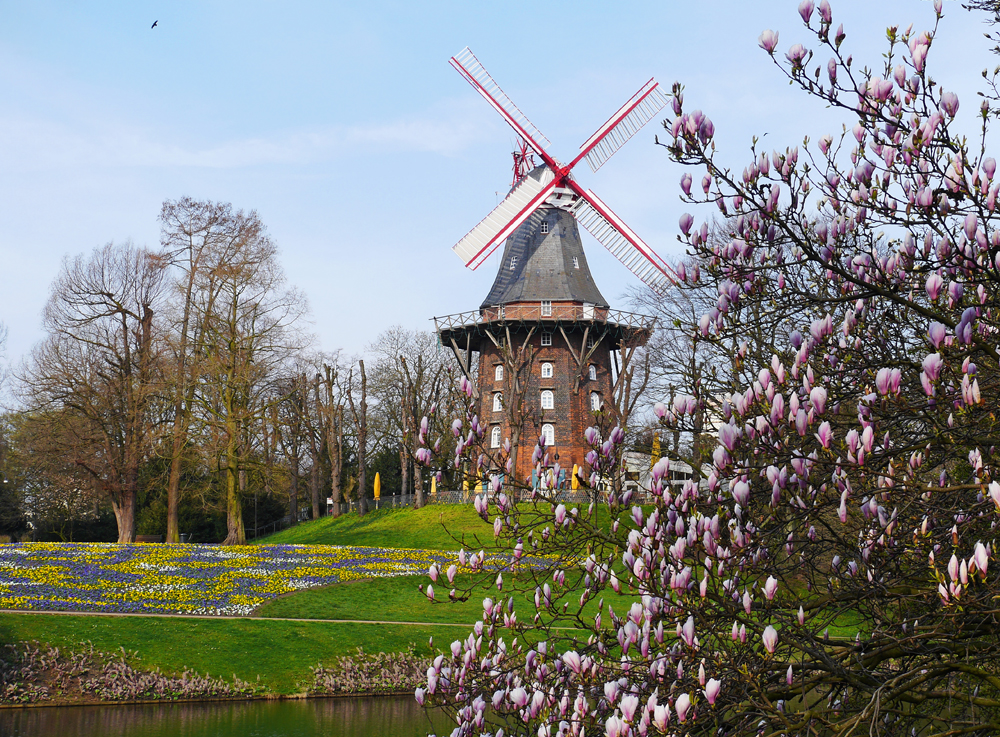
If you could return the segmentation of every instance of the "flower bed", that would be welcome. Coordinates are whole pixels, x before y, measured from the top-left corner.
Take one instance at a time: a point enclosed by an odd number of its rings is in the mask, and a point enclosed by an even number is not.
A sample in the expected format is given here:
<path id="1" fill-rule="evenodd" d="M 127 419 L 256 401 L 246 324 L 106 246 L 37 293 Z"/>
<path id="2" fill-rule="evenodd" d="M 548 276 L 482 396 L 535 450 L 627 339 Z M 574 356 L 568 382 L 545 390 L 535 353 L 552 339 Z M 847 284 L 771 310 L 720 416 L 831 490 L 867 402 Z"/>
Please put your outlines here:
<path id="1" fill-rule="evenodd" d="M 302 589 L 367 578 L 425 573 L 433 561 L 444 568 L 455 560 L 450 554 L 433 551 L 382 548 L 296 545 L 225 547 L 184 544 L 25 543 L 0 545 L 0 608 L 29 610 L 226 615 L 247 615 L 267 599 Z"/>

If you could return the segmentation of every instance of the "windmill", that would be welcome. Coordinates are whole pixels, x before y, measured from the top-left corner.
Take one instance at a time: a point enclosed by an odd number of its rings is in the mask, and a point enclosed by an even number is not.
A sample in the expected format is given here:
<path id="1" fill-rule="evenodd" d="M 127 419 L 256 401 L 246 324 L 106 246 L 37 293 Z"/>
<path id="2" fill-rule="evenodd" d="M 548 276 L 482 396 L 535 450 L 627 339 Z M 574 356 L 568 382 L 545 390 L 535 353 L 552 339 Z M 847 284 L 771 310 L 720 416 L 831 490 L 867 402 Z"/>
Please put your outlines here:
<path id="1" fill-rule="evenodd" d="M 548 153 L 549 141 L 511 101 L 467 47 L 449 61 L 511 126 L 520 140 L 514 154 L 514 178 L 510 192 L 496 208 L 452 248 L 471 270 L 479 267 L 503 244 L 505 249 L 493 287 L 477 311 L 434 318 L 440 342 L 452 349 L 479 407 L 478 421 L 488 447 L 497 451 L 511 443 L 507 468 L 494 468 L 540 488 L 570 488 L 569 469 L 585 467 L 584 429 L 597 423 L 626 424 L 620 403 L 614 400 L 631 381 L 630 360 L 634 351 L 648 340 L 654 326 L 653 318 L 612 310 L 592 278 L 579 235 L 580 224 L 648 286 L 660 292 L 676 280 L 671 268 L 591 190 L 580 187 L 571 170 L 584 158 L 595 172 L 666 105 L 667 99 L 652 78 L 584 143 L 568 165 Z M 517 451 L 520 444 L 532 447 L 540 437 L 546 450 L 540 459 Z M 478 372 L 474 369 L 473 353 L 479 353 Z"/>
<path id="2" fill-rule="evenodd" d="M 514 130 L 523 143 L 520 153 L 515 152 L 515 183 L 508 196 L 484 219 L 452 248 L 469 268 L 476 269 L 540 207 L 547 203 L 568 209 L 580 224 L 641 280 L 655 290 L 661 291 L 676 278 L 669 266 L 591 190 L 582 188 L 572 176 L 572 169 L 584 158 L 594 173 L 668 103 L 654 78 L 648 81 L 582 145 L 576 157 L 564 165 L 546 151 L 551 143 L 528 119 L 498 85 L 468 47 L 450 59 L 450 64 L 480 93 Z M 528 148 L 543 162 L 538 176 L 529 177 L 518 162 L 523 160 Z"/>

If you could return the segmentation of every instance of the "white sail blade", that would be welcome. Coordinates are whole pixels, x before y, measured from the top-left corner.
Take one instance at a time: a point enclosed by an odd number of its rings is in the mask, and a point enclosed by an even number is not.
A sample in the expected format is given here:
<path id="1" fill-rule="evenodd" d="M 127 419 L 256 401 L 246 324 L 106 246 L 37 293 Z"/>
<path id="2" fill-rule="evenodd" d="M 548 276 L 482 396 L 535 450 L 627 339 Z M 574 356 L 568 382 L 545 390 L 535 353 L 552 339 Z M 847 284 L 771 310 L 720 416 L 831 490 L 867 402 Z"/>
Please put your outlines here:
<path id="1" fill-rule="evenodd" d="M 585 157 L 592 170 L 596 172 L 603 164 L 665 106 L 668 100 L 654 79 L 650 80 L 592 136 L 581 147 L 581 154 L 573 161 L 574 165 L 580 158 Z"/>
<path id="2" fill-rule="evenodd" d="M 536 152 L 544 157 L 543 150 L 550 145 L 549 140 L 540 132 L 503 91 L 471 51 L 468 46 L 449 60 L 451 64 L 505 119 L 512 128 L 527 141 Z"/>
<path id="3" fill-rule="evenodd" d="M 671 283 L 677 283 L 677 278 L 672 269 L 590 190 L 584 191 L 577 189 L 581 196 L 575 205 L 574 212 L 578 222 L 643 282 L 658 292 L 663 293 Z"/>
<path id="4" fill-rule="evenodd" d="M 469 268 L 477 269 L 500 244 L 504 242 L 546 199 L 555 187 L 556 180 L 550 169 L 546 168 L 541 171 L 541 177 L 529 176 L 524 178 L 499 205 L 462 239 L 452 248 Z"/>

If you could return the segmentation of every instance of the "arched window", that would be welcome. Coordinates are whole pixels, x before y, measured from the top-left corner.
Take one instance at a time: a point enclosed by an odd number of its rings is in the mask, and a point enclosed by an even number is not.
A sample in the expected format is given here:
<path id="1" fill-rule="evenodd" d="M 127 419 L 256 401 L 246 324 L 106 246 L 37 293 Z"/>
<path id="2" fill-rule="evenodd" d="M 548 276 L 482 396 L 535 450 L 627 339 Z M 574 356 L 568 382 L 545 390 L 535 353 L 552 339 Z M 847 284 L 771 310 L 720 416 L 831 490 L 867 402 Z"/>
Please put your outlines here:
<path id="1" fill-rule="evenodd" d="M 551 378 L 553 375 L 553 367 L 551 363 L 546 362 L 541 364 L 541 378 Z"/>
<path id="2" fill-rule="evenodd" d="M 504 369 L 503 365 L 495 365 L 495 381 L 502 381 L 504 376 Z"/>
<path id="3" fill-rule="evenodd" d="M 554 396 L 552 391 L 548 390 L 541 391 L 541 408 L 544 410 L 550 410 L 554 408 Z"/>
<path id="4" fill-rule="evenodd" d="M 502 393 L 497 392 L 493 396 L 493 412 L 499 412 L 503 410 L 503 398 Z"/>
<path id="5" fill-rule="evenodd" d="M 491 448 L 499 448 L 501 444 L 501 430 L 500 426 L 494 426 L 491 431 Z"/>
<path id="6" fill-rule="evenodd" d="M 597 381 L 597 367 L 593 364 L 589 364 L 589 380 L 593 381 Z"/>
<path id="7" fill-rule="evenodd" d="M 549 424 L 542 425 L 542 438 L 544 439 L 546 447 L 550 447 L 555 444 L 554 429 L 553 425 Z"/>
<path id="8" fill-rule="evenodd" d="M 592 392 L 590 396 L 591 411 L 600 411 L 601 407 L 601 399 L 600 394 L 596 392 Z"/>

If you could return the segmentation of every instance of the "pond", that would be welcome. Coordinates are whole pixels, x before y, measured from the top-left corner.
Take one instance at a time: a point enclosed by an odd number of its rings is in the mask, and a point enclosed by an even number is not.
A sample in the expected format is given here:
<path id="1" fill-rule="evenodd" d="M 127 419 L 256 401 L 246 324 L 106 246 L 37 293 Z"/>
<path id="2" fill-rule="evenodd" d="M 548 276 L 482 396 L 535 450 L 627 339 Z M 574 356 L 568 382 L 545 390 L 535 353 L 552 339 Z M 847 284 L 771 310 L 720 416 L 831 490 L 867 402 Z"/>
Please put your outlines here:
<path id="1" fill-rule="evenodd" d="M 409 696 L 271 701 L 176 703 L 66 707 L 48 707 L 0 710 L 0 735 L 7 737 L 37 737 L 41 735 L 63 735 L 77 737 L 297 737 L 422 737 L 431 733 L 449 735 L 454 725 L 444 714 L 426 712 Z"/>

